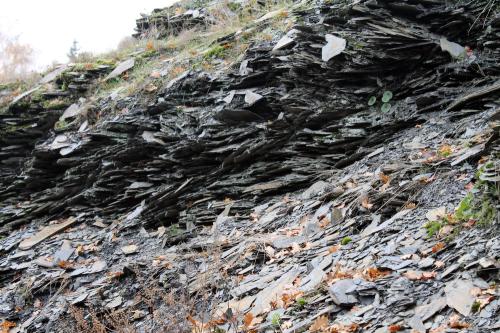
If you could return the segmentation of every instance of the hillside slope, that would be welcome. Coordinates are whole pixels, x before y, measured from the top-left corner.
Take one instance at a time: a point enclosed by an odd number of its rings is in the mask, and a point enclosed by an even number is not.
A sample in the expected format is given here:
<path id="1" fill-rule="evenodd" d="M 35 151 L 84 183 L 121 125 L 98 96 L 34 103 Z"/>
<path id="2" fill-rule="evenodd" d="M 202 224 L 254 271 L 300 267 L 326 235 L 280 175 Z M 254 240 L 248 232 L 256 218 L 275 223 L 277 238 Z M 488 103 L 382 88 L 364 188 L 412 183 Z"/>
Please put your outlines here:
<path id="1" fill-rule="evenodd" d="M 16 332 L 110 332 L 447 332 L 451 331 L 494 332 L 499 330 L 499 190 L 500 15 L 494 1 L 361 1 L 182 3 L 138 19 L 136 37 L 143 39 L 143 48 L 86 63 L 65 65 L 46 75 L 38 85 L 12 99 L 12 87 L 3 87 L 4 106 L 0 112 L 0 314 L 6 331 Z"/>

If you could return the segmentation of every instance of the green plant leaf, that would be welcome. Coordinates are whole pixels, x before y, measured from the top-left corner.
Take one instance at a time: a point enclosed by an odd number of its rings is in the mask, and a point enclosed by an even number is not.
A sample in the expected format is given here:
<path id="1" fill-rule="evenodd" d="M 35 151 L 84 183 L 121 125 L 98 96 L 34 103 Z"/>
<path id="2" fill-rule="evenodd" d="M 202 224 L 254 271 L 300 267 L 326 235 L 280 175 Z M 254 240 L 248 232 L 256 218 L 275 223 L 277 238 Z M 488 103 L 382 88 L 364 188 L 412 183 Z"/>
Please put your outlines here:
<path id="1" fill-rule="evenodd" d="M 347 236 L 345 237 L 341 240 L 341 245 L 346 245 L 350 243 L 351 241 L 352 243 L 352 238 Z"/>
<path id="2" fill-rule="evenodd" d="M 385 113 L 389 111 L 391 108 L 391 104 L 389 103 L 384 103 L 381 107 L 381 111 Z"/>
<path id="3" fill-rule="evenodd" d="M 373 106 L 376 102 L 377 98 L 375 96 L 371 96 L 368 101 L 368 105 L 371 106 Z"/>
<path id="4" fill-rule="evenodd" d="M 382 98 L 382 102 L 385 103 L 389 102 L 392 98 L 393 97 L 393 93 L 390 91 L 384 91 Z"/>

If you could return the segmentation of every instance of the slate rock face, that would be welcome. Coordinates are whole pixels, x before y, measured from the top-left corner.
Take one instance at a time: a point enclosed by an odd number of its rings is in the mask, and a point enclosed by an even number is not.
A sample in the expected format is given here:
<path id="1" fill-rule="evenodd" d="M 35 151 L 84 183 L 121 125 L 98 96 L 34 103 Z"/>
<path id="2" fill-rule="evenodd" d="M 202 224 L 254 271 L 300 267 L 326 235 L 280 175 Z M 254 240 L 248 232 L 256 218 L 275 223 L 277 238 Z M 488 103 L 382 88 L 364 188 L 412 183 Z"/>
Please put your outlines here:
<path id="1" fill-rule="evenodd" d="M 84 99 L 90 86 L 113 71 L 107 66 L 81 71 L 66 70 L 50 78 L 59 88 L 39 96 L 35 90 L 18 100 L 0 115 L 0 235 L 0 278 L 2 313 L 25 320 L 37 315 L 30 306 L 21 315 L 15 312 L 19 274 L 28 281 L 37 274 L 32 290 L 47 301 L 53 300 L 44 287 L 50 282 L 71 283 L 71 293 L 60 295 L 71 304 L 83 304 L 87 300 L 111 309 L 132 308 L 150 321 L 150 307 L 131 301 L 140 291 L 139 273 L 180 295 L 195 297 L 206 292 L 214 309 L 262 315 L 293 288 L 309 294 L 303 309 L 292 306 L 278 310 L 289 318 L 293 328 L 307 329 L 314 319 L 323 315 L 357 322 L 371 332 L 380 332 L 395 323 L 420 331 L 446 323 L 454 308 L 480 329 L 495 329 L 498 301 L 488 303 L 476 318 L 471 316 L 472 297 L 460 294 L 479 285 L 484 297 L 497 272 L 499 243 L 495 223 L 480 231 L 465 220 L 455 239 L 443 245 L 441 235 L 427 236 L 425 213 L 445 205 L 450 212 L 460 203 L 477 170 L 472 167 L 482 155 L 497 161 L 499 123 L 487 123 L 498 118 L 499 32 L 498 16 L 487 16 L 483 11 L 488 1 L 447 4 L 435 1 L 400 1 L 319 2 L 292 10 L 298 21 L 283 38 L 251 44 L 240 62 L 223 74 L 189 69 L 145 97 L 140 93 L 115 103 L 126 105 L 128 111 L 94 120 L 92 108 L 109 109 L 109 98 L 90 107 Z M 143 35 L 156 29 L 161 36 L 204 24 L 208 16 L 201 8 L 170 17 L 159 11 L 138 21 L 138 34 Z M 49 99 L 66 95 L 68 104 L 57 110 L 40 105 L 36 98 Z M 80 256 L 77 267 L 57 267 L 49 259 L 55 256 L 63 261 Z M 488 184 L 498 184 L 492 163 L 481 175 Z M 453 58 L 459 48 L 443 39 L 476 51 L 462 59 Z M 393 94 L 388 109 L 380 102 L 385 90 Z M 443 156 L 442 147 L 454 143 L 451 156 Z M 51 324 L 65 312 L 54 307 Z M 26 324 L 35 330 L 45 326 L 41 320 Z M 106 272 L 123 280 L 101 279 Z M 481 16 L 489 30 L 474 22 Z M 272 324 L 263 321 L 258 328 L 265 330 Z M 130 66 L 131 61 L 118 67 L 117 73 Z M 347 270 L 341 279 L 335 275 L 341 269 Z"/>

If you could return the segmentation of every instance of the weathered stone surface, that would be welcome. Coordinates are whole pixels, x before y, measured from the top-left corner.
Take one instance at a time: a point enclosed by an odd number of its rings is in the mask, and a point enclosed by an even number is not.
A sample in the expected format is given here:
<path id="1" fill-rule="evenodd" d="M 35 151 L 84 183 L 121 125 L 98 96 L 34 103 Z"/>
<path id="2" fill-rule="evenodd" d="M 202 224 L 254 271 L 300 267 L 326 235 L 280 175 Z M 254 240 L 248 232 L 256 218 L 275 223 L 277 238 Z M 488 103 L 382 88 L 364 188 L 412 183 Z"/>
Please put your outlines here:
<path id="1" fill-rule="evenodd" d="M 135 59 L 134 58 L 130 58 L 118 64 L 114 70 L 106 76 L 104 80 L 107 81 L 117 77 L 134 67 L 135 63 Z"/>
<path id="2" fill-rule="evenodd" d="M 180 75 L 166 83 L 172 72 L 163 68 L 176 60 L 157 57 L 162 67 L 140 86 L 156 88 L 89 97 L 113 66 L 83 69 L 73 65 L 53 80 L 54 90 L 31 93 L 0 113 L 0 313 L 32 331 L 50 331 L 64 320 L 64 304 L 78 304 L 86 314 L 90 303 L 101 313 L 112 309 L 134 314 L 133 329 L 148 331 L 155 317 L 184 318 L 194 314 L 176 310 L 185 303 L 196 304 L 196 314 L 217 312 L 241 323 L 246 312 L 252 311 L 256 331 L 276 329 L 268 312 L 279 314 L 283 331 L 307 330 L 318 317 L 327 316 L 330 325 L 353 325 L 369 332 L 381 332 L 394 323 L 420 332 L 449 325 L 449 318 L 456 310 L 466 313 L 470 298 L 461 301 L 448 284 L 459 279 L 486 305 L 476 314 L 463 319 L 479 332 L 497 326 L 498 302 L 491 297 L 490 283 L 497 279 L 499 249 L 496 222 L 477 229 L 474 219 L 452 220 L 432 236 L 425 213 L 442 206 L 452 215 L 474 182 L 473 196 L 488 202 L 498 183 L 498 100 L 498 18 L 483 11 L 488 1 L 459 2 L 363 1 L 352 2 L 307 2 L 289 9 L 286 20 L 293 20 L 294 37 L 274 50 L 284 33 L 275 33 L 267 40 L 253 40 L 239 59 L 214 60 L 215 70 L 208 73 L 189 63 Z M 143 17 L 140 35 L 158 24 L 160 34 L 178 34 L 185 26 L 203 29 L 211 11 L 184 8 L 175 15 L 170 9 Z M 30 245 L 30 251 L 19 251 L 18 245 L 57 218 L 78 216 L 81 223 Z M 268 32 L 284 10 L 262 16 L 240 32 L 221 37 L 217 44 L 234 43 L 246 31 Z M 453 59 L 439 48 L 441 38 L 471 47 L 463 59 Z M 60 119 L 66 107 L 86 96 L 88 113 Z M 57 255 L 68 260 L 56 266 L 49 258 L 59 251 L 63 240 L 70 240 L 74 247 Z M 56 97 L 69 104 L 56 110 L 46 104 Z M 192 332 L 192 321 L 176 325 L 176 332 Z M 442 232 L 460 226 L 445 243 Z M 390 109 L 382 108 L 382 96 L 390 96 Z M 121 250 L 133 244 L 137 248 L 128 256 Z M 163 291 L 177 301 L 165 305 Z M 146 61 L 150 51 L 134 55 Z M 23 291 L 29 291 L 34 299 L 25 300 Z M 326 44 L 328 60 L 321 58 Z M 347 43 L 327 37 L 334 34 Z M 230 330 L 228 321 L 219 328 Z M 431 215 L 441 222 L 442 214 Z"/>
<path id="3" fill-rule="evenodd" d="M 333 284 L 329 287 L 329 292 L 335 304 L 342 306 L 351 306 L 355 305 L 358 301 L 355 293 L 357 286 L 354 280 L 350 279 L 344 279 L 346 280 L 341 280 Z"/>

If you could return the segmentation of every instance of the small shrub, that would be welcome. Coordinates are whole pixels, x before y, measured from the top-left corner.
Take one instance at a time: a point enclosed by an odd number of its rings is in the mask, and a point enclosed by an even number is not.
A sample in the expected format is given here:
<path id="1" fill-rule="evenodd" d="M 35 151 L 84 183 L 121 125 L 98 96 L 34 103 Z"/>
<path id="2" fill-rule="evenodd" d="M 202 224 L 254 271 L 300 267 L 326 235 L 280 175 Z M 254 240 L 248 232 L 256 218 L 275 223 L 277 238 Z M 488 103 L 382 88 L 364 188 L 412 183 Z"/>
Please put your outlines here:
<path id="1" fill-rule="evenodd" d="M 206 52 L 204 56 L 206 58 L 223 58 L 226 51 L 226 48 L 223 46 L 219 45 L 215 45 Z"/>
<path id="2" fill-rule="evenodd" d="M 427 235 L 429 238 L 432 237 L 437 234 L 442 227 L 443 227 L 443 223 L 439 221 L 430 221 L 424 225 L 424 227 L 427 231 Z"/>
<path id="3" fill-rule="evenodd" d="M 348 236 L 344 237 L 341 241 L 341 245 L 346 245 L 350 243 L 351 241 L 352 243 L 352 238 Z"/>

